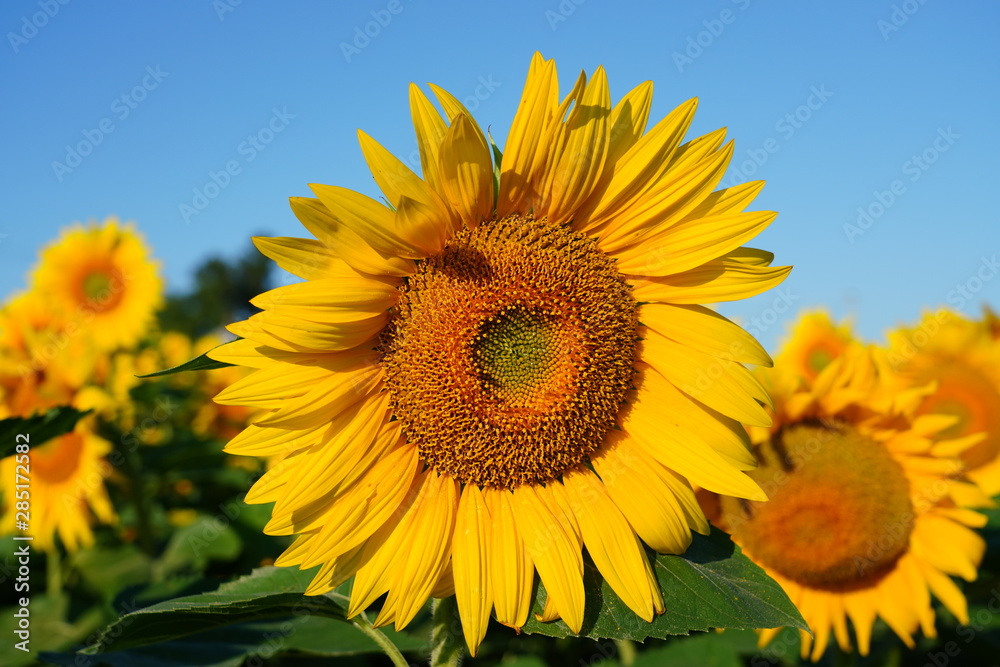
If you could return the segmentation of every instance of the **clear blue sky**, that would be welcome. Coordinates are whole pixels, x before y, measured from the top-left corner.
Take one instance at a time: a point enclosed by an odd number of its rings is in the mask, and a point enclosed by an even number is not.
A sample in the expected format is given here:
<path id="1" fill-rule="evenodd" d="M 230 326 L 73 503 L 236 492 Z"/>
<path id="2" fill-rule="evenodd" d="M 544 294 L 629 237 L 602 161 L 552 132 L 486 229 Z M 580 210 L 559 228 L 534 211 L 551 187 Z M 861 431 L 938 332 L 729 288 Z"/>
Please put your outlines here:
<path id="1" fill-rule="evenodd" d="M 199 1 L 160 3 L 11 0 L 0 3 L 0 87 L 3 91 L 0 246 L 0 295 L 22 287 L 39 248 L 70 222 L 114 215 L 135 221 L 161 261 L 171 290 L 189 286 L 193 268 L 209 254 L 241 252 L 251 234 L 305 235 L 287 205 L 287 197 L 308 195 L 307 182 L 334 184 L 377 194 L 357 146 L 355 130 L 360 127 L 405 159 L 416 148 L 407 106 L 407 83 L 433 81 L 466 101 L 502 146 L 533 50 L 556 59 L 564 87 L 582 70 L 605 64 L 615 99 L 646 78 L 655 81 L 654 120 L 693 95 L 701 99 L 693 130 L 697 135 L 726 125 L 738 149 L 726 183 L 750 173 L 767 181 L 758 208 L 780 211 L 777 221 L 752 244 L 772 250 L 780 263 L 796 265 L 783 290 L 721 308 L 749 323 L 771 349 L 799 307 L 825 306 L 838 317 L 852 315 L 864 336 L 879 337 L 888 326 L 918 319 L 921 308 L 951 303 L 974 315 L 983 301 L 1000 305 L 1000 269 L 989 265 L 1000 252 L 1000 225 L 991 198 L 997 190 L 1000 7 L 996 3 L 895 0 L 828 2 L 723 0 L 695 3 L 634 3 L 621 0 L 446 2 L 423 0 L 332 2 Z M 231 163 L 239 170 L 213 198 L 195 202 L 195 194 Z M 97 144 L 77 162 L 66 151 L 82 142 Z M 181 205 L 205 207 L 185 222 Z M 858 225 L 859 206 L 872 216 Z"/>

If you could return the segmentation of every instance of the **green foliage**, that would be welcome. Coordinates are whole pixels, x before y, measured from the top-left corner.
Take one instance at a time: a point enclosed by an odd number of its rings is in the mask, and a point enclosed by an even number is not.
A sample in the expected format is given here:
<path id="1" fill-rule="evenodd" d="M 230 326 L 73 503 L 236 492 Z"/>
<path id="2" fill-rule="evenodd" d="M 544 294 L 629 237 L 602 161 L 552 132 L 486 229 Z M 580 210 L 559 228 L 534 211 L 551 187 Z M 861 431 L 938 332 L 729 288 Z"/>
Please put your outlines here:
<path id="1" fill-rule="evenodd" d="M 717 628 L 751 629 L 785 626 L 807 629 L 805 622 L 780 586 L 744 555 L 723 532 L 714 529 L 710 536 L 695 535 L 691 547 L 682 556 L 656 555 L 654 570 L 663 591 L 667 611 L 648 623 L 634 614 L 599 575 L 595 567 L 587 563 L 584 580 L 587 603 L 581 635 L 595 639 L 607 638 L 643 641 L 649 637 L 661 638 Z M 530 616 L 522 631 L 556 637 L 568 637 L 573 633 L 562 621 L 543 623 Z M 534 611 L 540 615 L 545 598 L 544 587 L 540 584 Z"/>
<path id="2" fill-rule="evenodd" d="M 88 414 L 89 410 L 82 411 L 70 406 L 61 406 L 50 409 L 43 413 L 38 413 L 29 417 L 12 417 L 0 420 L 0 458 L 5 458 L 14 454 L 17 443 L 24 443 L 24 438 L 18 439 L 17 435 L 29 435 L 28 444 L 32 447 L 38 446 L 54 438 L 73 431 L 78 421 Z"/>
<path id="3" fill-rule="evenodd" d="M 178 373 L 190 371 L 201 371 L 218 369 L 234 365 L 224 362 L 222 362 L 211 359 L 207 352 L 195 358 L 174 367 L 139 376 L 141 379 L 147 379 L 171 375 Z M 221 347 L 225 343 L 216 347 Z"/>

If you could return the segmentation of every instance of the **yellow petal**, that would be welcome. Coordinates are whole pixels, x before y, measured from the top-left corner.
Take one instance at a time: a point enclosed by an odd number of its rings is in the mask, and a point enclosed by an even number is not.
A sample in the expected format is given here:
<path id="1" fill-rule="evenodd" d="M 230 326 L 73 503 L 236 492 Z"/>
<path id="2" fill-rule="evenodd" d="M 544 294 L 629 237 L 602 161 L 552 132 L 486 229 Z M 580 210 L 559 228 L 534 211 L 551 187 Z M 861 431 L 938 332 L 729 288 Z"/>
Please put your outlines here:
<path id="1" fill-rule="evenodd" d="M 773 361 L 758 341 L 741 327 L 716 312 L 699 305 L 651 304 L 643 304 L 639 310 L 639 319 L 642 324 L 664 336 L 700 352 L 736 362 L 753 364 L 769 367 L 773 366 Z"/>
<path id="2" fill-rule="evenodd" d="M 685 221 L 667 228 L 661 233 L 654 232 L 645 236 L 639 243 L 622 250 L 617 254 L 619 270 L 623 273 L 639 275 L 661 276 L 674 274 L 695 268 L 704 263 L 718 258 L 759 234 L 773 221 L 778 214 L 767 210 L 741 213 L 720 215 Z"/>
<path id="3" fill-rule="evenodd" d="M 554 223 L 569 222 L 576 210 L 590 195 L 602 175 L 608 150 L 611 110 L 607 79 L 603 68 L 599 66 L 579 97 L 573 97 L 574 105 L 565 121 L 557 122 L 544 140 L 549 148 L 549 155 L 540 175 L 540 200 L 535 212 L 537 217 L 547 217 Z M 563 114 L 558 114 L 556 119 L 561 119 Z"/>
<path id="4" fill-rule="evenodd" d="M 674 159 L 665 170 L 656 183 L 620 209 L 618 213 L 602 232 L 598 245 L 605 252 L 613 255 L 640 240 L 652 231 L 661 230 L 678 222 L 704 202 L 721 179 L 732 155 L 733 143 L 729 142 L 721 150 L 715 150 L 714 141 L 702 139 L 682 146 L 676 150 Z"/>
<path id="5" fill-rule="evenodd" d="M 394 513 L 398 510 L 417 472 L 420 463 L 416 448 L 398 448 L 374 465 L 370 471 L 338 499 L 336 503 L 325 512 L 308 557 L 301 568 L 308 568 L 337 556 L 357 546 L 366 539 Z M 279 522 L 272 518 L 273 528 L 270 523 L 265 528 L 265 532 L 286 524 L 296 532 L 296 522 L 291 516 Z"/>
<path id="6" fill-rule="evenodd" d="M 523 626 L 530 610 L 534 567 L 515 520 L 512 507 L 512 496 L 507 490 L 487 489 L 484 494 L 491 514 L 490 559 L 490 579 L 497 621 L 514 629 Z"/>
<path id="7" fill-rule="evenodd" d="M 607 187 L 574 218 L 574 227 L 583 230 L 599 229 L 632 204 L 642 194 L 654 188 L 670 164 L 670 157 L 678 147 L 692 120 L 698 100 L 694 98 L 676 108 L 646 134 L 636 141 L 622 157 L 613 163 Z"/>
<path id="8" fill-rule="evenodd" d="M 439 173 L 445 198 L 451 206 L 468 225 L 476 225 L 481 221 L 493 216 L 493 169 L 489 150 L 482 136 L 467 116 L 457 115 L 448 129 L 440 150 L 440 164 Z"/>
<path id="9" fill-rule="evenodd" d="M 330 421 L 330 426 L 323 438 L 308 451 L 309 467 L 301 466 L 294 479 L 288 484 L 286 496 L 278 501 L 272 511 L 274 515 L 291 512 L 313 501 L 329 502 L 345 472 L 358 463 L 368 449 L 373 446 L 389 418 L 387 393 L 383 392 L 377 399 L 362 402 L 354 409 L 344 410 Z"/>
<path id="10" fill-rule="evenodd" d="M 687 424 L 685 414 L 663 409 L 663 397 L 669 397 L 669 382 L 664 381 L 653 390 L 649 386 L 656 383 L 656 373 L 647 369 L 640 369 L 640 390 L 629 397 L 629 404 L 619 413 L 619 420 L 622 428 L 638 446 L 660 463 L 684 476 L 693 483 L 715 493 L 757 500 L 767 500 L 766 495 L 752 479 L 723 457 L 699 434 L 692 432 Z"/>
<path id="11" fill-rule="evenodd" d="M 531 62 L 521 99 L 507 136 L 501 168 L 497 216 L 501 218 L 514 213 L 528 213 L 537 199 L 537 187 L 532 169 L 538 152 L 545 152 L 540 146 L 543 133 L 558 104 L 558 81 L 554 60 L 544 60 L 539 53 L 535 53 Z"/>
<path id="12" fill-rule="evenodd" d="M 640 327 L 641 345 L 641 359 L 654 368 L 675 386 L 686 394 L 725 415 L 749 425 L 768 427 L 772 424 L 772 419 L 758 401 L 771 405 L 771 400 L 767 392 L 757 379 L 743 366 L 733 361 L 699 352 L 663 336 L 645 327 Z"/>
<path id="13" fill-rule="evenodd" d="M 339 220 L 334 215 L 320 200 L 293 196 L 289 201 L 293 212 L 303 225 L 327 247 L 334 256 L 342 260 L 357 272 L 375 277 L 398 277 L 410 275 L 415 269 L 414 263 L 410 260 L 392 253 L 381 253 L 363 239 L 361 235 Z M 382 213 L 377 210 L 373 213 L 384 219 Z"/>
<path id="14" fill-rule="evenodd" d="M 333 373 L 328 369 L 315 366 L 304 366 L 282 363 L 276 363 L 265 369 L 258 370 L 232 384 L 214 397 L 215 402 L 224 405 L 240 405 L 262 407 L 271 407 L 275 402 L 299 397 L 306 393 L 314 384 L 330 377 Z"/>
<path id="15" fill-rule="evenodd" d="M 792 267 L 768 267 L 752 265 L 730 259 L 710 261 L 695 269 L 664 277 L 628 277 L 633 286 L 633 295 L 639 302 L 660 302 L 680 304 L 703 304 L 738 300 L 757 295 L 781 283 L 791 271 Z"/>
<path id="16" fill-rule="evenodd" d="M 662 604 L 662 597 L 659 588 L 650 587 L 651 571 L 650 564 L 634 531 L 610 497 L 602 484 L 592 472 L 584 468 L 575 470 L 563 475 L 563 481 L 571 506 L 579 524 L 584 544 L 598 569 L 607 582 L 632 611 L 648 622 L 652 621 L 655 606 Z"/>
<path id="17" fill-rule="evenodd" d="M 397 630 L 403 629 L 425 604 L 449 560 L 458 503 L 458 483 L 450 476 L 427 471 L 422 489 L 383 548 L 395 554 L 391 567 L 391 584 L 383 611 L 390 610 Z M 381 613 L 376 620 L 376 625 L 384 625 L 390 620 Z"/>
<path id="18" fill-rule="evenodd" d="M 445 136 L 447 125 L 441 117 L 437 110 L 419 87 L 411 83 L 409 90 L 409 96 L 412 118 L 416 134 L 423 176 L 429 187 L 433 188 L 437 193 L 443 195 L 439 173 L 439 152 Z"/>
<path id="19" fill-rule="evenodd" d="M 572 526 L 568 525 L 562 510 L 550 489 L 540 486 L 520 486 L 514 490 L 512 504 L 515 518 L 533 562 L 555 607 L 573 632 L 577 634 L 582 626 L 584 605 L 583 562 L 579 541 Z M 553 486 L 560 483 L 552 482 Z"/>
<path id="20" fill-rule="evenodd" d="M 482 493 L 476 484 L 467 484 L 462 491 L 452 545 L 453 573 L 457 604 L 464 634 L 470 653 L 474 657 L 485 635 L 493 602 L 490 585 L 490 558 L 489 543 L 492 527 L 491 517 Z"/>
<path id="21" fill-rule="evenodd" d="M 293 352 L 330 352 L 346 350 L 357 347 L 376 336 L 388 321 L 388 313 L 383 313 L 351 321 L 321 324 L 283 314 L 279 311 L 266 311 L 252 316 L 248 320 L 228 325 L 226 329 L 238 336 L 251 339 L 261 344 Z"/>
<path id="22" fill-rule="evenodd" d="M 683 554 L 691 542 L 691 524 L 707 532 L 707 524 L 689 485 L 635 446 L 629 446 L 628 437 L 617 431 L 610 435 L 601 451 L 590 459 L 615 504 L 623 513 L 632 527 L 645 543 L 659 553 Z"/>
<path id="23" fill-rule="evenodd" d="M 394 286 L 375 280 L 357 276 L 348 278 L 314 280 L 282 286 L 263 293 L 250 300 L 251 304 L 263 310 L 282 309 L 283 313 L 306 320 L 325 323 L 348 322 L 373 316 L 385 312 L 396 303 L 399 293 Z"/>
<path id="24" fill-rule="evenodd" d="M 368 245 L 385 257 L 400 257 L 412 259 L 420 259 L 436 252 L 438 243 L 442 236 L 439 229 L 435 227 L 425 229 L 404 227 L 400 222 L 396 213 L 377 201 L 346 188 L 311 183 L 311 188 L 321 202 L 337 220 L 354 232 Z"/>
<path id="25" fill-rule="evenodd" d="M 327 425 L 323 424 L 313 428 L 291 431 L 283 429 L 259 427 L 251 424 L 244 429 L 241 433 L 227 443 L 222 451 L 240 455 L 264 457 L 290 453 L 314 445 Z"/>
<path id="26" fill-rule="evenodd" d="M 306 280 L 349 277 L 357 275 L 355 271 L 329 248 L 318 240 L 283 237 L 258 237 L 250 239 L 261 253 L 273 260 L 284 270 Z"/>

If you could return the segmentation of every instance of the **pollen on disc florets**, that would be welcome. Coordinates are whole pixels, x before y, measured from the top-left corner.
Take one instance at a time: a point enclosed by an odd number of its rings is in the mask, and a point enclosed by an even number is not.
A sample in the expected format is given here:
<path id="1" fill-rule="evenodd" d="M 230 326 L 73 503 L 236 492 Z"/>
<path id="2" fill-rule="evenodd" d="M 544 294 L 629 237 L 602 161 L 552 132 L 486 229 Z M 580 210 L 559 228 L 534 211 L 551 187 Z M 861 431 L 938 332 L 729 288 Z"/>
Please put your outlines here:
<path id="1" fill-rule="evenodd" d="M 908 547 L 915 519 L 906 473 L 885 447 L 846 424 L 817 422 L 792 425 L 779 431 L 757 454 L 761 466 L 750 474 L 770 496 L 767 502 L 742 501 L 730 498 L 722 498 L 723 516 L 731 534 L 758 562 L 793 581 L 810 587 L 842 592 L 871 585 L 891 570 Z"/>
<path id="2" fill-rule="evenodd" d="M 383 365 L 394 411 L 409 442 L 416 445 L 428 465 L 465 483 L 503 488 L 555 479 L 597 450 L 610 428 L 631 382 L 636 335 L 636 303 L 613 261 L 600 251 L 593 240 L 564 226 L 516 215 L 459 231 L 443 251 L 421 262 L 401 290 L 400 300 L 382 340 Z"/>

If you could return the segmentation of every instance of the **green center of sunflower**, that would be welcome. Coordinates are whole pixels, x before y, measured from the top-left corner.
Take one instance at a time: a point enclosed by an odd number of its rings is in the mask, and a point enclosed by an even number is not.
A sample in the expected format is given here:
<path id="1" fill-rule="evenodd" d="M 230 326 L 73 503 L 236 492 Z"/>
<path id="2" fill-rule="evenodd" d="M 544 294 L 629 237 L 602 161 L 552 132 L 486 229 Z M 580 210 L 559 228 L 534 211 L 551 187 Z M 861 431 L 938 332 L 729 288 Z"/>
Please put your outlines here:
<path id="1" fill-rule="evenodd" d="M 416 273 L 408 278 L 381 344 L 383 366 L 393 408 L 409 442 L 415 444 L 428 465 L 465 483 L 502 488 L 552 480 L 584 461 L 601 446 L 631 385 L 637 324 L 635 300 L 613 261 L 602 253 L 591 238 L 564 227 L 528 217 L 512 216 L 458 232 L 443 251 L 419 263 Z"/>
<path id="2" fill-rule="evenodd" d="M 111 282 L 108 276 L 102 272 L 92 272 L 85 276 L 83 283 L 83 290 L 87 299 L 91 300 L 100 298 L 107 293 L 110 289 Z"/>
<path id="3" fill-rule="evenodd" d="M 83 300 L 87 308 L 95 312 L 102 312 L 113 309 L 121 300 L 122 290 L 120 284 L 111 271 L 98 268 L 91 271 L 84 276 L 80 284 Z"/>
<path id="4" fill-rule="evenodd" d="M 484 388 L 491 388 L 497 396 L 510 403 L 527 400 L 551 381 L 551 376 L 557 365 L 559 350 L 558 323 L 540 313 L 523 310 L 515 306 L 497 314 L 483 323 L 478 338 L 473 344 L 473 354 Z"/>
<path id="5" fill-rule="evenodd" d="M 840 591 L 869 586 L 888 572 L 907 549 L 915 518 L 906 474 L 883 445 L 846 426 L 807 423 L 782 429 L 759 453 L 760 467 L 750 474 L 770 496 L 770 500 L 762 503 L 723 498 L 723 515 L 735 539 L 762 565 L 804 586 Z"/>

